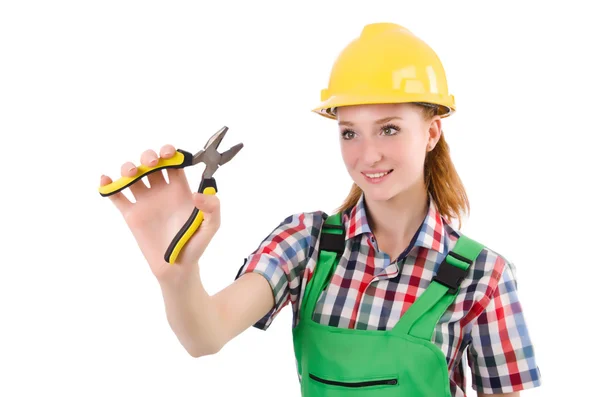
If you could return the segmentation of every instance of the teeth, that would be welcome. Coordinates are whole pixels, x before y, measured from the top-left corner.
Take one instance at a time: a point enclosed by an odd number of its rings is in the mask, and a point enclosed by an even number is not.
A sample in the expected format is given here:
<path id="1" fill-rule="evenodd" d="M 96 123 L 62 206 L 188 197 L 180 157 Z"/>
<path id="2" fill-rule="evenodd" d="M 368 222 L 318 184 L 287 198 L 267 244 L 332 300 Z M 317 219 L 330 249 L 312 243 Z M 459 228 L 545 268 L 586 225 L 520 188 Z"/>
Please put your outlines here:
<path id="1" fill-rule="evenodd" d="M 388 174 L 389 172 L 389 171 L 387 172 L 371 174 L 365 174 L 367 177 L 372 178 L 378 178 Z"/>

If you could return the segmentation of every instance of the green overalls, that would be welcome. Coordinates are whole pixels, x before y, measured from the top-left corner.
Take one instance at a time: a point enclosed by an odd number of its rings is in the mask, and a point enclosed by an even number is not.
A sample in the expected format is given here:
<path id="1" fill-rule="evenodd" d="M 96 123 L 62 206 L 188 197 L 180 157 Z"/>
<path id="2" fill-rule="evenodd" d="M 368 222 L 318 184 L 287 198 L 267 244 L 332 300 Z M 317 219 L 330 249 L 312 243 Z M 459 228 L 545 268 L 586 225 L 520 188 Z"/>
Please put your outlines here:
<path id="1" fill-rule="evenodd" d="M 352 396 L 375 397 L 450 397 L 449 376 L 446 358 L 442 352 L 431 340 L 436 323 L 456 297 L 459 285 L 468 273 L 470 267 L 484 247 L 480 244 L 464 236 L 460 237 L 453 250 L 445 258 L 431 284 L 411 306 L 392 330 L 362 330 L 339 328 L 319 324 L 311 318 L 317 301 L 327 285 L 344 250 L 345 236 L 339 213 L 327 218 L 321 233 L 319 257 L 315 271 L 305 290 L 298 323 L 293 329 L 294 348 L 301 380 L 302 397 L 343 397 Z"/>

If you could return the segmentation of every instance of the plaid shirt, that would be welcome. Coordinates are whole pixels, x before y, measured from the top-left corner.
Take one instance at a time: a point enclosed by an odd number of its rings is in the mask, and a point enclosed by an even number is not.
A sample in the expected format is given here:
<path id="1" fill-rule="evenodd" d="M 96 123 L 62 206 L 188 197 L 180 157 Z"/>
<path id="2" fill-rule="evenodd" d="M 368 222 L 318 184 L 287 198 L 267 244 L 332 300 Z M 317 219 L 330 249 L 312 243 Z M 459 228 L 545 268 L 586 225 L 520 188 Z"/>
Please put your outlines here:
<path id="1" fill-rule="evenodd" d="M 451 393 L 455 397 L 464 397 L 466 388 L 464 366 L 469 365 L 473 374 L 472 387 L 479 392 L 488 394 L 512 392 L 539 386 L 542 381 L 518 297 L 514 266 L 498 253 L 485 248 L 473 265 L 455 301 L 443 315 L 434 331 L 431 341 L 442 350 L 447 360 Z M 440 215 L 431 197 L 428 213 L 406 251 L 394 260 L 378 249 L 377 243 L 368 225 L 364 200 L 362 196 L 356 206 L 342 216 L 346 232 L 346 250 L 338 265 L 330 283 L 317 303 L 313 317 L 315 321 L 332 326 L 359 329 L 391 329 L 410 306 L 426 289 L 442 260 L 454 244 L 460 234 Z M 318 252 L 315 248 L 323 221 L 328 216 L 323 211 L 294 214 L 288 217 L 275 229 L 245 261 L 236 278 L 247 272 L 259 273 L 268 280 L 272 288 L 276 304 L 254 327 L 265 330 L 281 310 L 290 302 L 293 310 L 294 326 L 298 323 L 303 290 L 310 279 L 318 259 Z"/>

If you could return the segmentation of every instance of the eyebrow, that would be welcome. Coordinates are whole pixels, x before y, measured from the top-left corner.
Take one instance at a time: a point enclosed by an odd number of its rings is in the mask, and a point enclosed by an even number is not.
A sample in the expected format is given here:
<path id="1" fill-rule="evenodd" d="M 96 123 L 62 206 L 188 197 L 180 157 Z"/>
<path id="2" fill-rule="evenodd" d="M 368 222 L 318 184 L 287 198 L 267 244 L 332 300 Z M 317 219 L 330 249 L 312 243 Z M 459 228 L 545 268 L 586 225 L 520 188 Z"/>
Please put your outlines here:
<path id="1" fill-rule="evenodd" d="M 392 116 L 390 117 L 386 117 L 375 121 L 375 123 L 380 124 L 386 123 L 390 121 L 395 119 L 402 120 L 402 118 L 397 116 Z M 338 123 L 341 127 L 341 125 L 349 126 L 353 126 L 355 124 L 349 121 L 341 121 Z"/>

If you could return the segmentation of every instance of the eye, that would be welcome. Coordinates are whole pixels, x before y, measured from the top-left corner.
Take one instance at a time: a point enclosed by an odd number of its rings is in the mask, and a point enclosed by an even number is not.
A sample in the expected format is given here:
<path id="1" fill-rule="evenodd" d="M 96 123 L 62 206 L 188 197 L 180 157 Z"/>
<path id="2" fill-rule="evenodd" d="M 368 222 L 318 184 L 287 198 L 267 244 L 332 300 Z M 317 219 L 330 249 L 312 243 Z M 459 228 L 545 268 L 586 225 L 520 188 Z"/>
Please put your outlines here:
<path id="1" fill-rule="evenodd" d="M 343 139 L 348 140 L 354 138 L 356 134 L 355 132 L 349 129 L 344 129 L 341 133 Z"/>
<path id="2" fill-rule="evenodd" d="M 386 124 L 388 125 L 384 125 L 381 129 L 385 136 L 386 135 L 396 135 L 400 130 L 401 129 L 397 126 L 392 124 Z"/>

